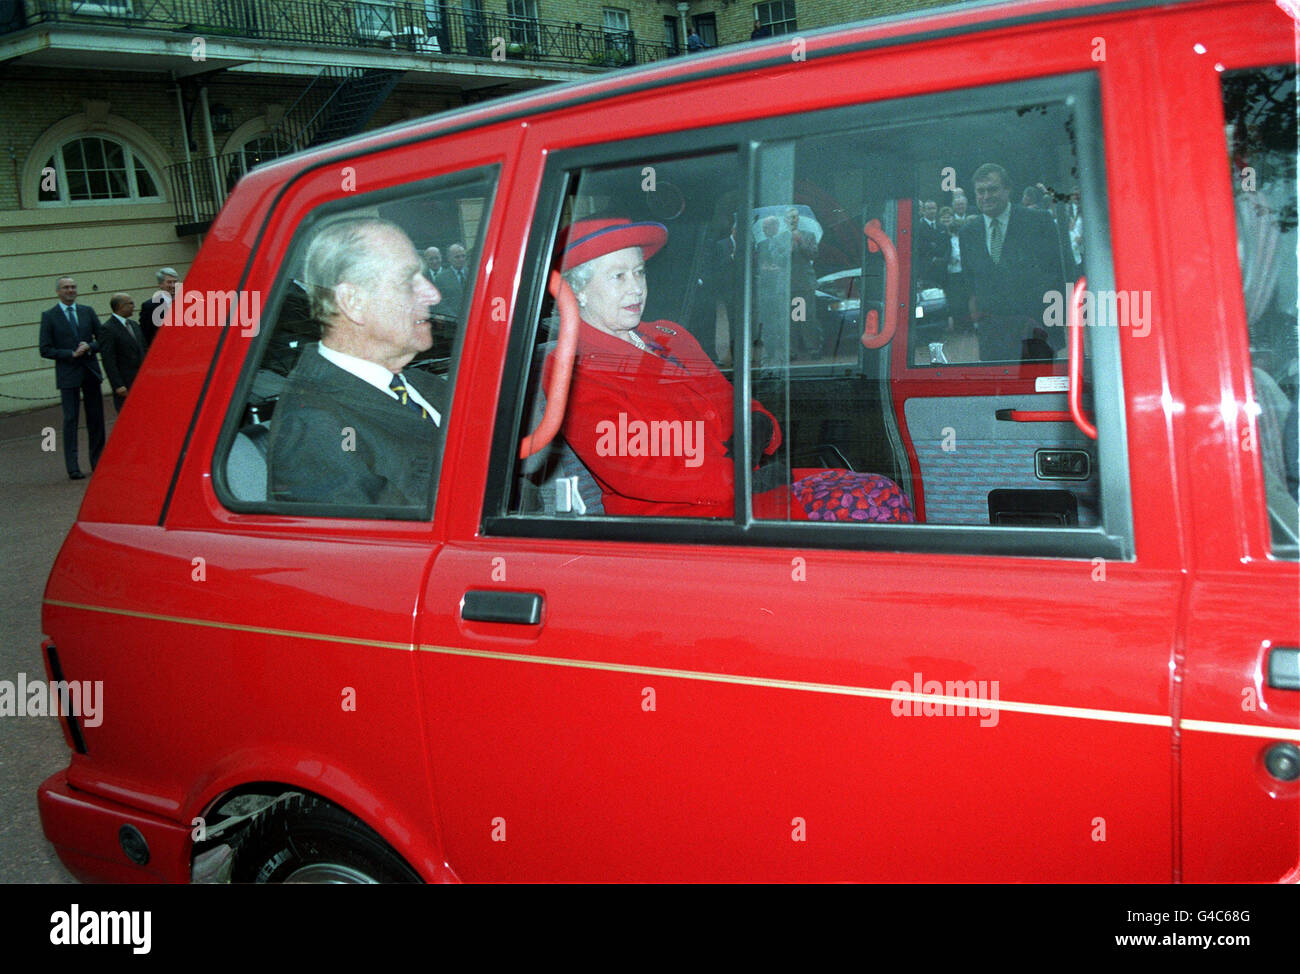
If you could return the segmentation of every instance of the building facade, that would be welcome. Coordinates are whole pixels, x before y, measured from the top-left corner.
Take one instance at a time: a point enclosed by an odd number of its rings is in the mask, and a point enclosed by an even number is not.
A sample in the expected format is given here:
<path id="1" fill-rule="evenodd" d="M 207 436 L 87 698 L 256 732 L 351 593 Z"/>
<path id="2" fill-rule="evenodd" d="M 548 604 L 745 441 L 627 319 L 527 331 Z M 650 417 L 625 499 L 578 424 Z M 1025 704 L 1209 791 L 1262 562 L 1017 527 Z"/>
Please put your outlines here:
<path id="1" fill-rule="evenodd" d="M 75 276 L 84 302 L 105 318 L 110 294 L 126 290 L 140 305 L 154 293 L 156 269 L 170 265 L 184 276 L 224 198 L 244 171 L 268 159 L 372 128 L 564 80 L 686 53 L 691 28 L 706 48 L 749 41 L 752 35 L 779 36 L 886 13 L 935 5 L 934 0 L 772 0 L 768 2 L 636 0 L 492 0 L 339 2 L 312 0 L 0 0 L 0 131 L 6 135 L 9 165 L 0 167 L 0 231 L 7 243 L 0 256 L 0 413 L 56 403 L 52 364 L 38 356 L 39 313 L 54 303 L 56 277 Z"/>

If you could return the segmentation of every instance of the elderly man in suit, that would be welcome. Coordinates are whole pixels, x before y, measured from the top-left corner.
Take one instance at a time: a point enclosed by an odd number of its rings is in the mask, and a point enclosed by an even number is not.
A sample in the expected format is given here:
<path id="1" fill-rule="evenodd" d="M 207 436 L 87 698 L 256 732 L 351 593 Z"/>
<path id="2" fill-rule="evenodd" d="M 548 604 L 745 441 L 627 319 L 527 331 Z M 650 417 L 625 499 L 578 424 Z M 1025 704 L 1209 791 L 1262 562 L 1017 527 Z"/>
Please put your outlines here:
<path id="1" fill-rule="evenodd" d="M 150 347 L 158 330 L 162 323 L 167 307 L 173 299 L 179 278 L 175 269 L 170 267 L 162 267 L 156 273 L 158 288 L 150 300 L 146 301 L 141 309 L 139 322 L 143 336 L 146 350 Z"/>
<path id="2" fill-rule="evenodd" d="M 353 506 L 367 505 L 425 509 L 431 496 L 446 402 L 443 381 L 422 371 L 403 369 L 419 353 L 432 347 L 431 309 L 442 297 L 424 275 L 424 264 L 405 232 L 393 223 L 375 218 L 348 218 L 324 226 L 312 240 L 305 259 L 304 276 L 314 317 L 322 324 L 320 343 L 304 347 L 275 409 L 270 429 L 268 469 L 270 499 Z"/>
<path id="3" fill-rule="evenodd" d="M 146 348 L 140 326 L 131 316 L 135 307 L 133 299 L 127 293 L 117 293 L 110 298 L 112 313 L 102 324 L 100 341 L 102 362 L 113 393 L 115 411 L 120 412 L 129 391 L 143 362 Z"/>
<path id="4" fill-rule="evenodd" d="M 99 339 L 100 325 L 98 317 L 90 307 L 77 303 L 78 286 L 71 276 L 63 276 L 55 283 L 59 301 L 50 309 L 42 313 L 39 334 L 40 355 L 55 362 L 57 387 L 62 394 L 64 454 L 67 473 L 71 480 L 85 479 L 78 462 L 78 414 L 83 399 L 89 436 L 90 461 L 92 472 L 104 447 L 105 432 L 101 386 L 102 376 L 96 356 L 100 349 Z"/>
<path id="5" fill-rule="evenodd" d="M 464 293 L 468 284 L 466 267 L 467 263 L 467 250 L 461 243 L 452 243 L 446 250 L 447 265 L 438 272 L 433 281 L 442 296 L 442 306 L 438 310 L 444 315 L 459 318 L 463 310 Z"/>
<path id="6" fill-rule="evenodd" d="M 976 203 L 980 213 L 963 227 L 959 237 L 964 279 L 970 291 L 969 308 L 972 320 L 977 323 L 981 359 L 985 361 L 1019 361 L 1050 360 L 1065 341 L 1062 333 L 1049 345 L 1049 331 L 1042 325 L 1046 294 L 1063 290 L 1065 277 L 1061 265 L 1054 221 L 1049 213 L 1010 204 L 1011 183 L 1004 167 L 987 162 L 974 172 Z"/>

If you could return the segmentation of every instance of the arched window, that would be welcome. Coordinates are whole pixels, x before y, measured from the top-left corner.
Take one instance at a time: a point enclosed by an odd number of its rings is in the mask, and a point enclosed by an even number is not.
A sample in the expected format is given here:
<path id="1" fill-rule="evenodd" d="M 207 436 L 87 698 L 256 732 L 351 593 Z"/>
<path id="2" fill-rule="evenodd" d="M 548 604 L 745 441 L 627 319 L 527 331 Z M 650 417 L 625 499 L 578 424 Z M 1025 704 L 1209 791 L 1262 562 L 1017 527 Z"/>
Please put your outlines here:
<path id="1" fill-rule="evenodd" d="M 126 144 L 110 137 L 93 135 L 75 137 L 65 142 L 48 158 L 43 168 L 38 203 L 45 205 L 73 204 L 130 200 L 154 202 L 162 200 L 160 182 L 142 158 Z"/>
<path id="2" fill-rule="evenodd" d="M 288 149 L 273 135 L 268 132 L 248 139 L 239 150 L 240 156 L 239 162 L 241 175 L 248 172 L 256 166 L 270 161 L 287 153 Z"/>

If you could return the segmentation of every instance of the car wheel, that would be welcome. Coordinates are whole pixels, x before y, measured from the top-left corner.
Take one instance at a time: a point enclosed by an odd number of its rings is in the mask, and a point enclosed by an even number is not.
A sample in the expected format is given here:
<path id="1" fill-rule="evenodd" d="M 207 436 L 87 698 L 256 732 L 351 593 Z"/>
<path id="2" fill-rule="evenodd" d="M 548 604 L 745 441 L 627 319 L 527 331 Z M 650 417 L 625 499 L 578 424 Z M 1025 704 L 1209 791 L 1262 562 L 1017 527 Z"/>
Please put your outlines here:
<path id="1" fill-rule="evenodd" d="M 231 877 L 235 883 L 419 883 L 422 879 L 370 827 L 343 809 L 315 797 L 301 795 L 272 806 L 252 822 L 235 851 Z"/>

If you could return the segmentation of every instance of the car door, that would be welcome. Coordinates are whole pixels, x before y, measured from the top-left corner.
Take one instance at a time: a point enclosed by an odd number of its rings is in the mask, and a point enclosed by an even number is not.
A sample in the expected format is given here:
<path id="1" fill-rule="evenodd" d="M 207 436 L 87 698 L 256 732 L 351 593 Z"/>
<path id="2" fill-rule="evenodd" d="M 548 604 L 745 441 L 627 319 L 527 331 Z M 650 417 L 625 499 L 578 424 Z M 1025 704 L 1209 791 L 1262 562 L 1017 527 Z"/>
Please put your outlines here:
<path id="1" fill-rule="evenodd" d="M 1177 86 L 1159 86 L 1173 129 L 1162 145 L 1163 158 L 1205 187 L 1195 206 L 1182 214 L 1169 259 L 1178 281 L 1179 381 L 1189 440 L 1186 489 L 1194 514 L 1194 558 L 1179 655 L 1186 689 L 1180 722 L 1182 844 L 1181 877 L 1186 881 L 1295 882 L 1300 862 L 1300 683 L 1295 674 L 1300 635 L 1300 575 L 1297 571 L 1296 434 L 1296 71 L 1288 21 L 1278 9 L 1262 5 L 1241 11 L 1229 28 L 1221 18 L 1198 16 L 1172 33 L 1159 61 L 1162 76 L 1180 78 Z"/>
<path id="2" fill-rule="evenodd" d="M 710 238 L 721 241 L 736 214 L 819 205 L 818 277 L 838 270 L 830 260 L 867 261 L 858 247 L 874 206 L 885 200 L 941 191 L 944 152 L 962 153 L 968 131 L 1039 103 L 1074 120 L 1070 143 L 1095 217 L 1089 225 L 1089 277 L 1095 287 L 1154 286 L 1156 269 L 1142 249 L 1111 244 L 1148 230 L 1131 175 L 1145 162 L 1147 121 L 1115 105 L 1131 106 L 1137 67 L 1090 60 L 1087 24 L 1056 24 L 1014 67 L 998 54 L 1007 37 L 963 37 L 961 45 L 921 41 L 714 76 L 692 96 L 697 128 L 686 128 L 671 89 L 638 94 L 634 112 L 616 103 L 539 119 L 531 127 L 526 157 L 546 160 L 537 196 L 516 197 L 532 213 L 508 337 L 493 332 L 482 353 L 501 353 L 506 364 L 491 433 L 461 446 L 458 504 L 424 594 L 419 644 L 442 832 L 452 866 L 467 880 L 1167 880 L 1172 876 L 1174 684 L 1169 676 L 1182 583 L 1179 575 L 1180 524 L 1167 458 L 1172 449 L 1160 397 L 1162 342 L 1113 327 L 1092 329 L 1088 340 L 1100 476 L 1096 524 L 801 523 L 788 499 L 783 514 L 756 503 L 758 450 L 747 445 L 751 397 L 774 416 L 785 434 L 765 464 L 792 479 L 835 447 L 857 473 L 886 473 L 895 454 L 879 411 L 890 376 L 867 352 L 850 363 L 766 360 L 753 347 L 759 336 L 755 232 L 737 219 L 750 258 L 743 321 L 732 323 L 736 503 L 733 517 L 662 517 L 581 513 L 562 469 L 541 477 L 517 459 L 542 407 L 536 389 L 549 353 L 547 276 L 570 221 L 593 212 L 664 224 L 669 243 L 648 262 L 644 319 L 652 329 L 682 327 L 680 282 L 699 281 Z M 791 330 L 808 326 L 807 304 L 787 281 Z M 912 147 L 926 124 L 934 166 L 919 167 Z M 956 450 L 969 434 L 964 412 L 951 412 Z M 1112 35 L 1138 39 L 1149 25 L 1111 24 Z M 977 121 L 963 130 L 945 130 L 946 118 L 968 114 Z M 664 179 L 679 191 L 665 210 Z M 475 389 L 496 394 L 495 375 Z"/>

